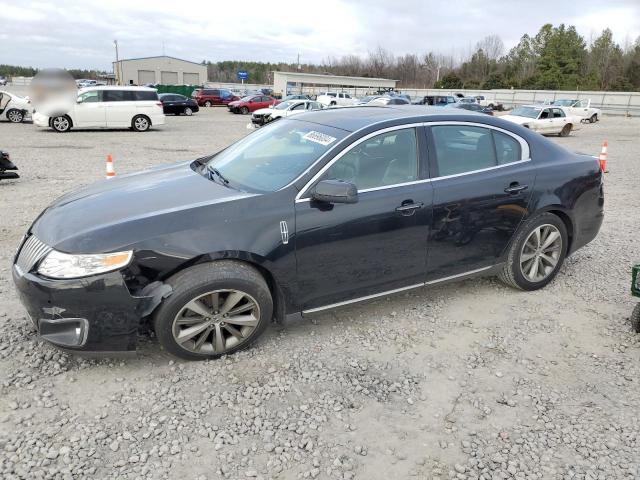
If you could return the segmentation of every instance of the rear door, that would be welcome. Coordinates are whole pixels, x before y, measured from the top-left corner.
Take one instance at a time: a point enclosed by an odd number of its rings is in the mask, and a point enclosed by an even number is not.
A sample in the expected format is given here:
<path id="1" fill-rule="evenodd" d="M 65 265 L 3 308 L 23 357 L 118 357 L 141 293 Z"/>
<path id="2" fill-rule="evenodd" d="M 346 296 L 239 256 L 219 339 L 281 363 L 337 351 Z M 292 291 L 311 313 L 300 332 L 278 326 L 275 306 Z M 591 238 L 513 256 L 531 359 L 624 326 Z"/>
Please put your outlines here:
<path id="1" fill-rule="evenodd" d="M 132 120 L 136 113 L 136 104 L 133 91 L 117 90 L 103 90 L 103 99 L 106 109 L 106 127 L 130 127 Z"/>
<path id="2" fill-rule="evenodd" d="M 462 122 L 448 122 L 441 124 L 434 124 L 429 128 L 428 135 L 430 148 L 429 163 L 434 194 L 433 211 L 433 222 L 429 241 L 427 267 L 427 283 L 489 268 L 498 263 L 520 223 L 524 218 L 535 181 L 535 167 L 529 157 L 529 146 L 523 139 L 505 130 L 481 124 Z"/>

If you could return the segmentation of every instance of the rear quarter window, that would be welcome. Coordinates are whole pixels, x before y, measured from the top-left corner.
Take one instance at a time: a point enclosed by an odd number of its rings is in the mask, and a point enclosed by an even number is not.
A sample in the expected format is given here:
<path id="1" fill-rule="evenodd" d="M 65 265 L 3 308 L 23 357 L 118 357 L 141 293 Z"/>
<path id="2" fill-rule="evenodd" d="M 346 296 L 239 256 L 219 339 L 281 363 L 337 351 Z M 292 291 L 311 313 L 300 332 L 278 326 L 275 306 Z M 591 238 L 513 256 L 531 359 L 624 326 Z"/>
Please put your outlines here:
<path id="1" fill-rule="evenodd" d="M 151 91 L 135 91 L 134 90 L 133 95 L 135 101 L 151 101 L 158 100 L 158 96 L 157 92 Z"/>

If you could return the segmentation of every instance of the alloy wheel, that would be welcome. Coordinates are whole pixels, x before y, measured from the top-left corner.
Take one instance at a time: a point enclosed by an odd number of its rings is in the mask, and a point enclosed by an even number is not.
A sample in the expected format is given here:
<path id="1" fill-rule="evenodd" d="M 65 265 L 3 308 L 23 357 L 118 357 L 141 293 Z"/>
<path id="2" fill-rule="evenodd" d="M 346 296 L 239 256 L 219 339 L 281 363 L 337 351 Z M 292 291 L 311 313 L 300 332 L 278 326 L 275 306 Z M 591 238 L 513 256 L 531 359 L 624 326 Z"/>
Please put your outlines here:
<path id="1" fill-rule="evenodd" d="M 149 123 L 147 119 L 143 117 L 136 118 L 134 124 L 136 129 L 140 131 L 143 131 L 147 129 L 149 125 Z"/>
<path id="2" fill-rule="evenodd" d="M 23 113 L 17 110 L 12 110 L 8 112 L 8 118 L 11 122 L 16 123 L 21 123 L 23 119 Z"/>
<path id="3" fill-rule="evenodd" d="M 184 111 L 185 115 L 190 116 L 191 116 L 193 112 L 191 108 L 187 107 Z"/>
<path id="4" fill-rule="evenodd" d="M 64 132 L 64 131 L 68 130 L 70 126 L 69 121 L 66 117 L 57 117 L 53 119 L 53 127 L 58 131 Z"/>
<path id="5" fill-rule="evenodd" d="M 172 327 L 173 338 L 177 344 L 187 351 L 198 354 L 223 354 L 229 350 L 246 341 L 258 325 L 260 317 L 260 309 L 255 299 L 245 292 L 230 289 L 228 290 L 216 290 L 200 295 L 186 303 L 178 312 L 174 319 Z"/>
<path id="6" fill-rule="evenodd" d="M 523 245 L 520 256 L 520 267 L 523 275 L 529 282 L 538 282 L 542 281 L 552 274 L 558 264 L 562 250 L 562 236 L 559 230 L 556 226 L 549 224 L 545 224 L 537 227 L 530 233 Z"/>

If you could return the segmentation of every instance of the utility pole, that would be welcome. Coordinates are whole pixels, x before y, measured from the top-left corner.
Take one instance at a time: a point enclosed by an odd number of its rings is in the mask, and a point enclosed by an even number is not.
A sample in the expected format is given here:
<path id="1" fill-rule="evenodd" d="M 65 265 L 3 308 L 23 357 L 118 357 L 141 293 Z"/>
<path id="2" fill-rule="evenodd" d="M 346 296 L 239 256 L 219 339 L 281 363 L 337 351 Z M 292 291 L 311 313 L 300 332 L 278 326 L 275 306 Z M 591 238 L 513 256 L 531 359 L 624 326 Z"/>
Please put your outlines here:
<path id="1" fill-rule="evenodd" d="M 297 70 L 301 70 L 300 59 L 300 53 L 298 53 L 297 58 Z"/>
<path id="2" fill-rule="evenodd" d="M 116 68 L 114 74 L 115 72 L 116 78 L 116 85 L 120 85 L 121 80 L 120 79 L 120 66 L 119 62 L 118 45 L 118 41 L 114 40 L 115 51 L 116 59 Z"/>

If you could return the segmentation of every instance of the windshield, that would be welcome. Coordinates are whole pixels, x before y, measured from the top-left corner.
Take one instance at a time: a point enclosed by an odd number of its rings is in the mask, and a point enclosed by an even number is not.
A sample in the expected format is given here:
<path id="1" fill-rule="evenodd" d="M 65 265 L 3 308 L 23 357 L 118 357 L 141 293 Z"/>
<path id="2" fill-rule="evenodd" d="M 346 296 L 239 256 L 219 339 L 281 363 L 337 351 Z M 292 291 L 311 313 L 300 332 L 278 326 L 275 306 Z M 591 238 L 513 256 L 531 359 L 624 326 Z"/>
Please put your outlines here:
<path id="1" fill-rule="evenodd" d="M 248 96 L 243 97 L 239 100 L 242 102 L 247 102 L 254 98 L 254 95 L 250 95 Z"/>
<path id="2" fill-rule="evenodd" d="M 255 192 L 269 192 L 276 191 L 290 183 L 310 166 L 322 155 L 348 134 L 346 131 L 327 126 L 292 120 L 280 120 L 256 131 L 214 156 L 206 165 L 209 170 L 216 169 L 229 187 Z"/>
<path id="3" fill-rule="evenodd" d="M 557 100 L 552 103 L 554 105 L 562 106 L 566 106 L 568 107 L 573 105 L 576 101 L 574 100 Z"/>
<path id="4" fill-rule="evenodd" d="M 537 118 L 540 112 L 540 108 L 522 106 L 514 109 L 510 114 L 516 116 L 520 116 L 535 119 Z"/>
<path id="5" fill-rule="evenodd" d="M 293 105 L 300 102 L 292 101 L 285 101 L 275 106 L 275 109 L 281 110 L 285 110 L 292 106 Z"/>

